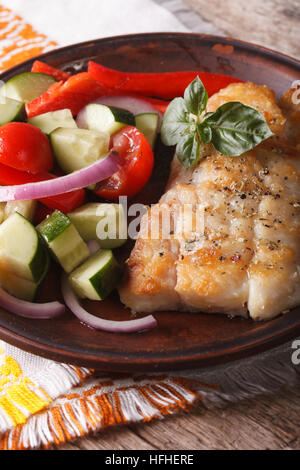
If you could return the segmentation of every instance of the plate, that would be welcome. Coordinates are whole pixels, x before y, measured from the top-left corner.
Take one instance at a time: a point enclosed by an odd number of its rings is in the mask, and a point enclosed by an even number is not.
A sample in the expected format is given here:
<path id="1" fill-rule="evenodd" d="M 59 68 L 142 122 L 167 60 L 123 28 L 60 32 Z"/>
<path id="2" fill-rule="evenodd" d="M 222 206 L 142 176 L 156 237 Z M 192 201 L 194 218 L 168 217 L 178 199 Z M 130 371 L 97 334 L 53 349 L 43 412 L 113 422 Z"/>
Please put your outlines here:
<path id="1" fill-rule="evenodd" d="M 94 330 L 82 324 L 69 312 L 57 319 L 32 321 L 0 310 L 0 338 L 27 351 L 55 360 L 107 371 L 125 372 L 143 372 L 198 368 L 223 363 L 252 355 L 279 345 L 300 335 L 300 307 L 286 314 L 268 322 L 260 322 L 239 318 L 231 319 L 225 316 L 217 315 L 165 312 L 157 313 L 158 327 L 153 330 L 135 334 L 114 334 Z M 300 63 L 296 60 L 264 48 L 235 40 L 213 36 L 170 33 L 121 36 L 96 40 L 59 49 L 41 56 L 41 60 L 68 71 L 77 72 L 84 69 L 90 59 L 121 70 L 154 72 L 158 71 L 199 70 L 232 75 L 272 87 L 278 96 L 289 88 L 292 82 L 300 77 Z M 155 203 L 163 192 L 168 175 L 172 152 L 159 143 L 156 149 L 156 166 L 151 180 L 134 202 Z M 130 317 L 130 312 L 122 307 L 117 295 L 103 302 L 86 302 L 86 306 L 92 312 L 107 318 L 126 319 Z M 39 299 L 44 301 L 60 297 L 59 283 L 57 274 L 54 269 L 43 283 Z M 28 61 L 0 75 L 0 79 L 6 80 L 18 73 L 30 70 L 32 61 Z M 119 250 L 118 256 L 124 259 L 130 249 L 129 243 L 125 249 Z"/>

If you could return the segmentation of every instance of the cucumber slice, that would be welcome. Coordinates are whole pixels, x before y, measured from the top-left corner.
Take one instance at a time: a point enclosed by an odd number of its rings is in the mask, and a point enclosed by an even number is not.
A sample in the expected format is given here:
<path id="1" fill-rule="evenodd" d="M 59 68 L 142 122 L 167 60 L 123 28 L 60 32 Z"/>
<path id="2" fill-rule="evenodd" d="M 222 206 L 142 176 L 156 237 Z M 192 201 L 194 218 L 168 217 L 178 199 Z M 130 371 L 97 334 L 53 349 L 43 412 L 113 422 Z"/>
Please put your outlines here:
<path id="1" fill-rule="evenodd" d="M 28 301 L 33 301 L 36 294 L 37 290 L 39 284 L 24 278 L 19 277 L 12 273 L 3 269 L 0 269 L 0 286 L 4 289 L 10 294 L 20 299 Z"/>
<path id="2" fill-rule="evenodd" d="M 153 149 L 155 142 L 158 132 L 159 117 L 158 114 L 154 113 L 142 113 L 135 116 L 135 125 L 145 136 L 148 140 Z"/>
<path id="3" fill-rule="evenodd" d="M 127 125 L 135 125 L 134 115 L 130 112 L 124 109 L 113 107 L 109 107 L 101 104 L 91 103 L 84 107 L 80 112 L 77 117 L 77 124 L 80 128 L 100 131 L 107 132 L 111 135 L 117 131 L 121 128 Z"/>
<path id="4" fill-rule="evenodd" d="M 46 273 L 49 261 L 48 252 L 42 240 L 34 226 L 28 220 L 16 212 L 1 224 L 0 229 L 0 268 L 8 271 L 19 277 L 38 283 L 42 280 Z"/>
<path id="5" fill-rule="evenodd" d="M 45 92 L 56 80 L 52 76 L 40 73 L 26 72 L 13 77 L 9 80 L 1 87 L 0 91 L 0 95 L 22 102 L 27 103 L 33 100 Z"/>
<path id="6" fill-rule="evenodd" d="M 76 122 L 73 118 L 71 111 L 68 109 L 62 109 L 64 110 L 59 110 L 52 112 L 45 113 L 31 118 L 27 121 L 31 124 L 39 128 L 44 133 L 48 135 L 56 129 L 61 127 L 66 128 L 77 128 Z"/>
<path id="7" fill-rule="evenodd" d="M 48 271 L 50 262 L 49 255 L 47 261 L 45 265 L 44 272 L 39 282 L 36 282 L 17 276 L 13 273 L 2 268 L 0 268 L 0 283 L 1 287 L 5 289 L 9 293 L 14 296 L 20 299 L 28 301 L 33 301 L 37 292 L 37 290 L 41 282 L 44 278 Z"/>
<path id="8" fill-rule="evenodd" d="M 25 107 L 24 103 L 8 98 L 4 96 L 0 96 L 0 126 L 13 121 L 21 121 L 25 119 Z"/>
<path id="9" fill-rule="evenodd" d="M 97 239 L 97 240 L 102 248 L 111 249 L 117 248 L 125 243 L 127 239 L 127 225 L 126 218 L 122 204 L 102 203 L 89 203 L 82 206 L 68 214 L 69 218 L 75 226 L 82 237 L 86 241 Z"/>
<path id="10" fill-rule="evenodd" d="M 50 134 L 50 139 L 55 156 L 59 165 L 64 172 L 69 173 L 78 170 L 95 162 L 101 158 L 106 156 L 108 152 L 110 137 L 108 133 L 83 129 L 74 129 L 58 128 Z"/>
<path id="11" fill-rule="evenodd" d="M 94 300 L 103 300 L 116 288 L 121 279 L 122 271 L 120 267 L 115 259 L 111 250 L 100 250 L 93 255 L 82 265 L 70 274 L 69 279 L 71 285 L 79 297 Z"/>
<path id="12" fill-rule="evenodd" d="M 59 211 L 55 211 L 36 227 L 41 234 L 55 258 L 61 265 L 65 271 L 69 273 L 83 262 L 89 255 L 89 251 L 87 246 L 70 220 L 67 216 Z"/>
<path id="13" fill-rule="evenodd" d="M 19 201 L 11 201 L 7 202 L 5 207 L 4 214 L 4 219 L 6 219 L 14 213 L 17 212 L 30 221 L 32 221 L 35 212 L 37 200 L 21 200 Z"/>

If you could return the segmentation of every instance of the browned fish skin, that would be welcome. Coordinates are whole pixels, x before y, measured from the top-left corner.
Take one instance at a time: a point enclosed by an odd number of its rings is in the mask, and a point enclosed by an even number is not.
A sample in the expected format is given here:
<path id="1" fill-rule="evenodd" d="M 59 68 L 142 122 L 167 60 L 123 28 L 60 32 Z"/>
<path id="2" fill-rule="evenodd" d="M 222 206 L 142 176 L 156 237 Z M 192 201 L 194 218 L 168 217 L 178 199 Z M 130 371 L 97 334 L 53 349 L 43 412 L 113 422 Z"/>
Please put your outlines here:
<path id="1" fill-rule="evenodd" d="M 131 307 L 133 311 L 152 311 L 153 307 L 158 310 L 177 310 L 180 306 L 180 299 L 175 289 L 177 276 L 176 273 L 176 262 L 178 258 L 179 248 L 178 242 L 172 234 L 170 240 L 162 233 L 161 226 L 161 214 L 169 209 L 163 205 L 158 204 L 142 218 L 140 233 L 130 257 L 127 263 L 127 279 L 125 285 L 120 290 L 123 303 Z M 153 236 L 150 239 L 150 229 Z M 171 226 L 170 232 L 174 230 Z"/>
<path id="2" fill-rule="evenodd" d="M 276 136 L 240 157 L 226 157 L 220 154 L 210 145 L 203 145 L 201 151 L 205 158 L 187 171 L 174 157 L 167 190 L 157 205 L 150 209 L 147 217 L 143 218 L 139 237 L 128 261 L 127 279 L 120 289 L 120 300 L 135 311 L 181 310 L 200 312 L 222 313 L 245 316 L 249 313 L 252 318 L 257 320 L 271 318 L 300 303 L 300 153 L 286 141 L 286 120 L 276 102 L 274 93 L 265 86 L 258 86 L 251 83 L 242 84 L 238 83 L 229 86 L 209 99 L 208 110 L 213 111 L 227 101 L 239 101 L 262 111 Z M 171 239 L 167 239 L 162 232 L 161 212 L 171 214 Z M 190 224 L 188 230 L 182 230 L 182 220 L 176 211 L 185 205 L 192 208 L 185 217 Z M 158 237 L 154 240 L 144 236 L 153 220 L 159 225 Z M 200 211 L 202 218 L 202 230 L 195 229 L 195 217 Z"/>

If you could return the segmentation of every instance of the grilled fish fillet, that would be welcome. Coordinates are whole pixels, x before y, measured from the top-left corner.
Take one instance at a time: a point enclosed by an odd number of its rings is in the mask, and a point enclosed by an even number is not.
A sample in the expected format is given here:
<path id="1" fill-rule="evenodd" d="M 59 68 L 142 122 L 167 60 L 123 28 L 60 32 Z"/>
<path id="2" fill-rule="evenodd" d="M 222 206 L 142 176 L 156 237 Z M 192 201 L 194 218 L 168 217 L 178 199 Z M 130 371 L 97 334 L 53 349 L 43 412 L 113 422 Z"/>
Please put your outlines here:
<path id="1" fill-rule="evenodd" d="M 134 248 L 127 263 L 127 276 L 119 291 L 122 302 L 136 312 L 152 312 L 162 310 L 221 313 L 251 317 L 256 320 L 268 319 L 300 304 L 300 152 L 286 140 L 287 133 L 291 134 L 291 129 L 286 124 L 286 119 L 275 100 L 274 94 L 269 88 L 248 83 L 230 85 L 209 99 L 207 111 L 214 111 L 222 104 L 229 101 L 240 101 L 263 112 L 275 136 L 239 157 L 226 157 L 216 151 L 210 144 L 202 146 L 201 151 L 204 158 L 187 171 L 179 162 L 175 154 L 167 188 L 159 203 L 149 209 L 141 222 L 141 229 Z M 289 102 L 286 101 L 285 115 L 289 114 Z"/>

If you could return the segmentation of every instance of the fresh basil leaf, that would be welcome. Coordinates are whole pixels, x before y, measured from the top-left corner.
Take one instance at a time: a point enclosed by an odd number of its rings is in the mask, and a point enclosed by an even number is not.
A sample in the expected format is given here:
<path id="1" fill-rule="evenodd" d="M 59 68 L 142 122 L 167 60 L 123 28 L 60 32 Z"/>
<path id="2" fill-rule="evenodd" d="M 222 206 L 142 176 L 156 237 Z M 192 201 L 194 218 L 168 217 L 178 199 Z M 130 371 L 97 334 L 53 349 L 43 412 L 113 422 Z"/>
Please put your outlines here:
<path id="1" fill-rule="evenodd" d="M 202 121 L 200 122 L 205 122 L 208 118 L 214 114 L 214 112 L 207 112 L 203 117 Z"/>
<path id="2" fill-rule="evenodd" d="M 202 143 L 205 144 L 210 142 L 212 138 L 212 131 L 210 126 L 206 126 L 202 123 L 199 125 L 198 125 L 197 129 Z"/>
<path id="3" fill-rule="evenodd" d="M 239 102 L 228 102 L 219 107 L 215 113 L 211 114 L 202 121 L 198 126 L 198 131 L 201 136 L 208 134 L 207 127 L 211 128 L 211 142 L 218 151 L 224 155 L 229 156 L 238 156 L 252 149 L 266 139 L 274 135 L 271 131 L 262 113 L 251 107 L 244 105 Z"/>
<path id="4" fill-rule="evenodd" d="M 208 95 L 206 90 L 202 82 L 198 76 L 190 83 L 190 84 L 185 90 L 184 95 L 184 99 L 187 107 L 190 112 L 197 116 L 201 114 L 205 110 L 207 103 L 208 99 Z"/>
<path id="5" fill-rule="evenodd" d="M 181 137 L 189 128 L 191 124 L 189 118 L 189 113 L 185 102 L 183 98 L 179 97 L 172 100 L 167 109 L 164 115 L 161 128 L 161 139 L 164 144 L 168 146 L 176 145 Z"/>
<path id="6" fill-rule="evenodd" d="M 191 133 L 185 135 L 181 137 L 176 147 L 176 154 L 179 160 L 184 166 L 185 168 L 189 168 L 192 165 L 198 160 L 200 153 L 200 144 L 199 139 L 196 133 Z"/>

